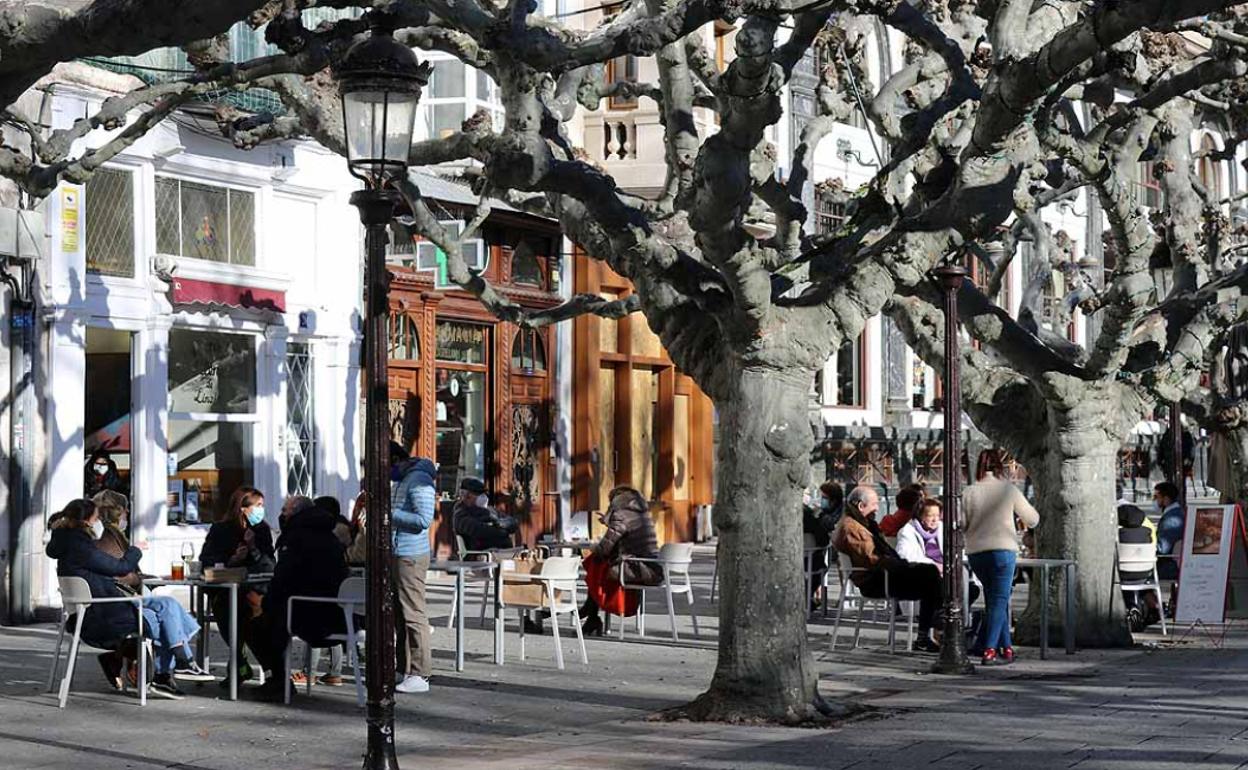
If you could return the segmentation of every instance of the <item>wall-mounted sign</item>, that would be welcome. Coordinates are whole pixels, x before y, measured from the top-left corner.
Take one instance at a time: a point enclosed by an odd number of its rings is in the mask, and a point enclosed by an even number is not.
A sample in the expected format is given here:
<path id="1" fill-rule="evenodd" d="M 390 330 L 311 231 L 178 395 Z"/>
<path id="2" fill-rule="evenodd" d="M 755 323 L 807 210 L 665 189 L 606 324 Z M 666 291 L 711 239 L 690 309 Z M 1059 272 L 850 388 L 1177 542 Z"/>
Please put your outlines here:
<path id="1" fill-rule="evenodd" d="M 80 189 L 75 186 L 66 186 L 61 188 L 61 252 L 73 253 L 79 251 L 80 237 L 80 217 Z"/>

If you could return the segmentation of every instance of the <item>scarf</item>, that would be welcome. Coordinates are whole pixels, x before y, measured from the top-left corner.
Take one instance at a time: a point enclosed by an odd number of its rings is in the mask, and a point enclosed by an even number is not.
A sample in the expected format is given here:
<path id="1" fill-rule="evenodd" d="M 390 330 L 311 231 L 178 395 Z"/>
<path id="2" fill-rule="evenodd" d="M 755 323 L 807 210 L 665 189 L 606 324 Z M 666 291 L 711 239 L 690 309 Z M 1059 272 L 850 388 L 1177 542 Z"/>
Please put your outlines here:
<path id="1" fill-rule="evenodd" d="M 938 541 L 939 529 L 929 532 L 925 529 L 918 519 L 911 520 L 911 525 L 919 534 L 923 542 L 925 555 L 937 564 L 943 563 L 943 556 L 940 544 Z"/>

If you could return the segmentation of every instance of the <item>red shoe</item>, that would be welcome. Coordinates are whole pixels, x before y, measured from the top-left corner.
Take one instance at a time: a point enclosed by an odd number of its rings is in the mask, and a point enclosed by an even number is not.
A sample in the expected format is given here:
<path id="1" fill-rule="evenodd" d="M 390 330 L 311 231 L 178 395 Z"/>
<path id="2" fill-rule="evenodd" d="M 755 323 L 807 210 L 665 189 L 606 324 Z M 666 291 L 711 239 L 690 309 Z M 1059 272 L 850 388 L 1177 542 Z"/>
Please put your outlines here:
<path id="1" fill-rule="evenodd" d="M 984 652 L 981 661 L 981 665 L 988 666 L 997 665 L 997 653 L 995 649 L 988 648 Z"/>
<path id="2" fill-rule="evenodd" d="M 1012 647 L 1006 647 L 1001 649 L 999 657 L 1000 664 L 1005 665 L 1012 664 L 1015 660 L 1015 654 Z"/>

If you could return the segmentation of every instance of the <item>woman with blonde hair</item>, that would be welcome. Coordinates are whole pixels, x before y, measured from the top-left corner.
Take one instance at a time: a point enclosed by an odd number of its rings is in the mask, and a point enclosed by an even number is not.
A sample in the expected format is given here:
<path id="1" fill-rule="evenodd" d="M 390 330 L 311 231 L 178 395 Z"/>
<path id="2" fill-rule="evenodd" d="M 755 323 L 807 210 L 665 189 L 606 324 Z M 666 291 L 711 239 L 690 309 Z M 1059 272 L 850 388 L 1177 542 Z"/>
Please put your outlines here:
<path id="1" fill-rule="evenodd" d="M 135 572 L 142 554 L 139 549 L 129 545 L 121 558 L 110 556 L 94 545 L 105 532 L 105 525 L 95 504 L 90 500 L 83 499 L 70 502 L 52 524 L 52 535 L 46 550 L 48 556 L 57 560 L 57 575 L 64 577 L 78 577 L 86 582 L 93 598 L 118 598 L 124 595 L 115 578 Z M 173 677 L 195 681 L 210 681 L 211 677 L 194 662 L 190 654 L 190 641 L 200 629 L 199 625 L 173 597 L 147 595 L 142 602 L 144 636 L 153 640 L 155 651 L 155 676 L 150 688 L 154 695 L 178 699 L 182 694 Z M 137 633 L 139 624 L 132 604 L 119 602 L 96 605 L 82 618 L 82 635 L 91 645 L 108 649 L 123 649 L 127 638 Z M 101 656 L 100 661 L 109 683 L 119 690 L 124 662 L 119 651 Z"/>
<path id="2" fill-rule="evenodd" d="M 125 496 L 118 492 L 106 489 L 98 493 L 91 499 L 104 525 L 102 536 L 95 541 L 96 548 L 115 558 L 121 559 L 130 547 L 128 536 L 128 501 Z M 141 587 L 143 579 L 137 570 L 116 579 L 127 593 L 136 594 Z"/>

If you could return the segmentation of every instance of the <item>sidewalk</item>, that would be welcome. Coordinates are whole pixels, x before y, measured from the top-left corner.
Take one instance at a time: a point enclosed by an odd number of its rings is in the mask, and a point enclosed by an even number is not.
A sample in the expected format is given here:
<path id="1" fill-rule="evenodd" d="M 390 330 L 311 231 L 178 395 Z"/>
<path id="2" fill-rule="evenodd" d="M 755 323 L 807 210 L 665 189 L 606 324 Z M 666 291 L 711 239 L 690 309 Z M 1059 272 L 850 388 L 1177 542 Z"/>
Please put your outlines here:
<path id="1" fill-rule="evenodd" d="M 475 628 L 475 600 L 469 600 L 468 660 L 463 673 L 453 671 L 453 633 L 445 628 L 446 589 L 432 591 L 436 671 L 431 694 L 400 697 L 396 726 L 401 768 L 477 768 L 870 768 L 1111 768 L 1248 767 L 1248 632 L 1232 632 L 1227 649 L 1215 650 L 1204 636 L 1156 650 L 1085 651 L 1038 661 L 1035 650 L 1023 649 L 1020 663 L 962 679 L 946 679 L 923 673 L 932 656 L 886 654 L 879 631 L 864 633 L 864 649 L 826 653 L 830 623 L 809 626 L 825 696 L 867 704 L 871 711 L 836 729 L 789 729 L 653 722 L 647 716 L 695 697 L 709 680 L 715 661 L 712 620 L 703 623 L 704 639 L 694 641 L 686 621 L 680 644 L 669 641 L 665 615 L 650 619 L 647 640 L 589 639 L 589 668 L 574 662 L 575 639 L 564 641 L 567 670 L 555 669 L 551 637 L 529 638 L 527 662 L 520 663 L 512 619 L 506 667 L 492 664 L 492 631 Z M 216 685 L 202 686 L 181 702 L 150 700 L 148 706 L 106 691 L 93 655 L 80 655 L 80 672 L 67 709 L 57 710 L 53 695 L 42 694 L 56 629 L 37 626 L 0 630 L 0 768 L 179 768 L 183 770 L 302 770 L 359 767 L 364 738 L 363 712 L 355 707 L 353 687 L 315 688 L 311 697 L 300 697 L 290 706 L 219 700 Z M 698 574 L 700 615 L 708 617 L 709 572 Z"/>

